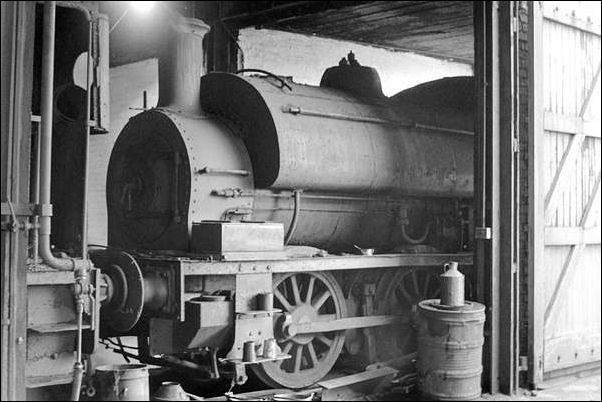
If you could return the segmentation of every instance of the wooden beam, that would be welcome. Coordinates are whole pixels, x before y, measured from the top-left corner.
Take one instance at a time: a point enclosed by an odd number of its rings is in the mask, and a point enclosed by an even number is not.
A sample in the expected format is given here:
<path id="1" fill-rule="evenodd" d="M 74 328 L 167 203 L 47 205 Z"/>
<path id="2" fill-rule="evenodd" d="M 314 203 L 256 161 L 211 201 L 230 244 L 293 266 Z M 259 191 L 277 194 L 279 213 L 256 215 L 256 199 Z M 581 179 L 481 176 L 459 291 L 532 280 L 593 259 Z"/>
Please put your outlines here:
<path id="1" fill-rule="evenodd" d="M 574 28 L 576 28 L 582 31 L 599 36 L 601 35 L 601 26 L 596 24 L 579 19 L 568 16 L 556 14 L 549 12 L 544 12 L 544 18 L 551 21 Z"/>
<path id="2" fill-rule="evenodd" d="M 544 322 L 545 302 L 544 298 L 546 274 L 545 265 L 544 227 L 545 223 L 544 208 L 544 183 L 542 177 L 545 158 L 543 112 L 544 83 L 543 52 L 543 27 L 542 2 L 529 2 L 528 39 L 528 52 L 529 64 L 528 68 L 529 88 L 529 99 L 528 162 L 529 231 L 528 236 L 529 244 L 528 279 L 529 283 L 528 308 L 529 335 L 528 340 L 528 380 L 531 386 L 536 387 L 543 382 L 544 338 Z"/>
<path id="3" fill-rule="evenodd" d="M 585 246 L 585 243 L 580 243 L 575 246 L 571 246 L 571 248 L 563 266 L 550 300 L 547 305 L 544 317 L 544 328 L 548 324 L 550 316 L 557 302 L 560 293 L 566 282 L 566 279 L 569 273 L 573 271 L 573 268 L 577 263 Z"/>
<path id="4" fill-rule="evenodd" d="M 560 246 L 577 245 L 582 243 L 589 244 L 601 244 L 601 228 L 597 227 L 585 229 L 581 227 L 545 227 L 545 246 Z"/>
<path id="5" fill-rule="evenodd" d="M 499 92 L 493 96 L 498 97 L 499 112 L 498 121 L 499 127 L 497 146 L 493 151 L 499 155 L 497 161 L 499 165 L 497 172 L 500 178 L 492 183 L 498 186 L 497 197 L 497 208 L 499 215 L 499 240 L 498 244 L 499 260 L 499 270 L 497 279 L 499 300 L 497 308 L 499 309 L 499 322 L 497 330 L 499 331 L 499 384 L 501 392 L 513 396 L 518 388 L 518 320 L 519 308 L 517 299 L 519 283 L 519 278 L 517 274 L 518 254 L 515 248 L 519 243 L 520 232 L 517 227 L 516 218 L 519 213 L 518 195 L 519 191 L 518 185 L 519 161 L 514 148 L 514 141 L 518 139 L 517 126 L 518 117 L 515 103 L 519 103 L 518 76 L 518 39 L 513 30 L 513 16 L 516 12 L 517 2 L 499 1 L 497 11 L 499 16 L 498 35 L 498 54 Z"/>
<path id="6" fill-rule="evenodd" d="M 582 134 L 588 137 L 600 138 L 601 134 L 599 130 L 599 126 L 596 125 L 596 122 L 586 121 L 578 117 L 558 114 L 547 111 L 544 114 L 544 130 L 572 134 Z"/>
<path id="7" fill-rule="evenodd" d="M 583 212 L 582 217 L 580 224 L 581 227 L 585 228 L 590 226 L 590 221 L 593 216 L 592 212 L 595 205 L 600 206 L 600 188 L 602 176 L 602 172 L 599 172 L 591 194 L 587 204 L 586 205 Z"/>
<path id="8" fill-rule="evenodd" d="M 593 94 L 600 77 L 602 66 L 602 62 L 599 62 L 597 70 L 591 82 L 579 113 L 579 118 L 583 118 L 588 108 Z"/>
<path id="9" fill-rule="evenodd" d="M 562 191 L 566 186 L 571 176 L 572 171 L 575 167 L 575 163 L 577 156 L 581 150 L 581 146 L 585 137 L 583 134 L 577 134 L 572 137 L 568 146 L 564 153 L 555 175 L 550 186 L 550 188 L 546 195 L 544 203 L 545 216 L 548 216 L 556 210 Z"/>
<path id="10" fill-rule="evenodd" d="M 601 338 L 599 331 L 592 330 L 588 331 L 582 329 L 579 332 L 566 335 L 547 344 L 544 356 L 544 360 L 547 372 L 578 366 L 597 361 L 599 363 L 601 356 L 601 350 L 600 346 Z"/>

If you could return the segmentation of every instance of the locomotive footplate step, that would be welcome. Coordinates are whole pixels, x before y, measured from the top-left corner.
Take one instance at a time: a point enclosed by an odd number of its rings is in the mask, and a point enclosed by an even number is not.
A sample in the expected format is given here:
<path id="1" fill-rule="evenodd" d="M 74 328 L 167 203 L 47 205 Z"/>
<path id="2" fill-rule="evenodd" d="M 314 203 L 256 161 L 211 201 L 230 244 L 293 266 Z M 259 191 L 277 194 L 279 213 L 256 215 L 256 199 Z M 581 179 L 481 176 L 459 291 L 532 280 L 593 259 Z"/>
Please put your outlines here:
<path id="1" fill-rule="evenodd" d="M 266 358 L 259 356 L 253 361 L 245 361 L 241 359 L 235 359 L 221 358 L 219 359 L 220 363 L 226 363 L 240 365 L 260 364 L 274 361 L 285 360 L 290 358 L 293 356 L 286 354 L 281 354 L 271 358 Z"/>

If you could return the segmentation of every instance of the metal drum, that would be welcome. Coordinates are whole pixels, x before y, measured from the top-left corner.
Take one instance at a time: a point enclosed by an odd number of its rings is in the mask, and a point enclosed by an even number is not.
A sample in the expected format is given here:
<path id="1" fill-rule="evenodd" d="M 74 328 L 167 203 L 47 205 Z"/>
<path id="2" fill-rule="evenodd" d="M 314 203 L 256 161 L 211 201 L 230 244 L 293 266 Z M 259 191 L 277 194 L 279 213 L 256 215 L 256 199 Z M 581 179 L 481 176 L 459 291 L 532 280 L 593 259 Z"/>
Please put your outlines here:
<path id="1" fill-rule="evenodd" d="M 418 355 L 417 364 L 420 390 L 428 398 L 439 400 L 473 400 L 481 396 L 481 388 L 483 329 L 485 318 L 485 307 L 478 303 L 466 301 L 464 307 L 453 309 L 440 305 L 440 299 L 432 299 L 419 302 Z"/>
<path id="2" fill-rule="evenodd" d="M 142 364 L 124 364 L 122 365 L 111 365 L 101 366 L 96 368 L 96 377 L 98 382 L 100 394 L 100 400 L 107 401 L 149 401 L 149 384 L 148 369 L 146 365 Z"/>

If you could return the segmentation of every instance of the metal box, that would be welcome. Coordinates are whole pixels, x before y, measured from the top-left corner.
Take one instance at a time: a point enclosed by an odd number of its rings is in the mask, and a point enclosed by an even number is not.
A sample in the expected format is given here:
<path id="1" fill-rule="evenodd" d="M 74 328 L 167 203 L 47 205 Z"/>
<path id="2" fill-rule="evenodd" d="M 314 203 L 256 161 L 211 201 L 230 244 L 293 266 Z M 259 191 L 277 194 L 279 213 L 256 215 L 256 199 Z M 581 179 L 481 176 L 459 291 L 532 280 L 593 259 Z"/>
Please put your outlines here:
<path id="1" fill-rule="evenodd" d="M 265 251 L 282 251 L 284 243 L 284 229 L 282 223 L 274 222 L 260 222 L 242 221 L 238 222 L 222 221 L 202 221 L 198 223 L 193 223 L 191 237 L 191 252 L 207 254 L 216 254 Z"/>

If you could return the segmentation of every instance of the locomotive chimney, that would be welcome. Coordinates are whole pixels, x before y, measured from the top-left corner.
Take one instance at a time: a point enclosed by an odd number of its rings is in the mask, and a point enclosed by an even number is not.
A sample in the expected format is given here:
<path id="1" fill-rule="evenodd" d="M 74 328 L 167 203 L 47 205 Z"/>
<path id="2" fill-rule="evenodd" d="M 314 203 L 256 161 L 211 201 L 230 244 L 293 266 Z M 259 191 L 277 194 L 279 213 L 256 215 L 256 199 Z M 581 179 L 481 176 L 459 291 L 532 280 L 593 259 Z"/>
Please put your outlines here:
<path id="1" fill-rule="evenodd" d="M 166 34 L 166 39 L 159 60 L 159 96 L 157 107 L 189 113 L 198 113 L 200 109 L 200 78 L 206 72 L 203 54 L 203 39 L 210 27 L 199 19 L 186 18 L 173 12 Z"/>

